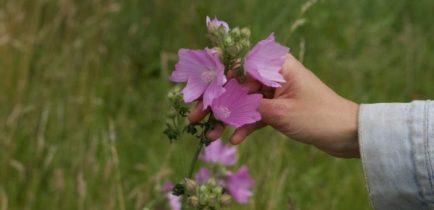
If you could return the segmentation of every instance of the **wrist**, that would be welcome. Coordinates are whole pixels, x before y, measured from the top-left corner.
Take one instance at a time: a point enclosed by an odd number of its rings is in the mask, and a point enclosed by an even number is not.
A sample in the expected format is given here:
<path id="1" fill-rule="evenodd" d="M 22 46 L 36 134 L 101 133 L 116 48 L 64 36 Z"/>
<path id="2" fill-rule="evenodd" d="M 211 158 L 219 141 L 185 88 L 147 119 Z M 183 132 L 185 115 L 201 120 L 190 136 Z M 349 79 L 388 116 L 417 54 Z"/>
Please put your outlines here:
<path id="1" fill-rule="evenodd" d="M 338 115 L 338 120 L 335 124 L 338 126 L 336 135 L 337 135 L 338 142 L 336 143 L 336 147 L 332 150 L 329 153 L 335 156 L 345 158 L 356 158 L 360 157 L 358 138 L 358 117 L 359 105 L 353 102 L 343 98 L 342 104 L 338 111 L 342 114 Z"/>

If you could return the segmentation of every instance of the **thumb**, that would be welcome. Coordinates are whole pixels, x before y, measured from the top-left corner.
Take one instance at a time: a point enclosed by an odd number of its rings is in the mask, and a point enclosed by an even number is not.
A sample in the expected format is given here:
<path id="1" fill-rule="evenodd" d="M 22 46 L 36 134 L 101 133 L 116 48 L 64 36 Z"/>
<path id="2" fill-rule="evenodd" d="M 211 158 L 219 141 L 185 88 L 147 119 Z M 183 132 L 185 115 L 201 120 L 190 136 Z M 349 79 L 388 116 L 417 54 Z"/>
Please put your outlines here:
<path id="1" fill-rule="evenodd" d="M 264 98 L 260 100 L 259 111 L 261 113 L 262 121 L 266 123 L 267 124 L 273 124 L 271 123 L 280 117 L 281 117 L 282 110 L 281 109 L 281 103 L 280 99 L 268 99 Z"/>

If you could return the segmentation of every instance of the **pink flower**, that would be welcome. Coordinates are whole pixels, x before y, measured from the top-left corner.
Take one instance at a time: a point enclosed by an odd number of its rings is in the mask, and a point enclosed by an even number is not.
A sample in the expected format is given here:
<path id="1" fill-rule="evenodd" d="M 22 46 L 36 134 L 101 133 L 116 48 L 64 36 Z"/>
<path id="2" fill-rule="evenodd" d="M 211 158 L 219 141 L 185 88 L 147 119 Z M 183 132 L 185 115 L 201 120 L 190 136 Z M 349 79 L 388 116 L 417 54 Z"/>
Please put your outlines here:
<path id="1" fill-rule="evenodd" d="M 174 186 L 172 182 L 168 181 L 167 181 L 163 184 L 162 189 L 162 190 L 164 193 L 171 192 L 171 190 L 172 190 Z"/>
<path id="2" fill-rule="evenodd" d="M 206 24 L 209 29 L 212 30 L 218 29 L 221 26 L 223 26 L 226 32 L 230 31 L 229 30 L 229 25 L 224 21 L 219 20 L 215 17 L 214 19 L 210 19 L 207 15 L 206 20 Z"/>
<path id="3" fill-rule="evenodd" d="M 248 169 L 246 166 L 242 166 L 236 173 L 228 172 L 226 175 L 226 187 L 229 192 L 237 202 L 242 203 L 247 203 L 252 194 L 251 189 L 253 187 L 254 183 L 253 179 L 250 177 Z"/>
<path id="4" fill-rule="evenodd" d="M 195 180 L 200 184 L 202 184 L 208 181 L 210 177 L 210 173 L 208 169 L 206 168 L 200 168 L 198 172 L 197 172 L 195 176 Z"/>
<path id="5" fill-rule="evenodd" d="M 166 181 L 163 185 L 162 189 L 163 193 L 165 193 L 167 199 L 169 203 L 171 210 L 180 210 L 181 208 L 181 206 L 180 197 L 173 195 L 171 190 L 174 186 L 172 182 L 168 181 Z"/>
<path id="6" fill-rule="evenodd" d="M 288 48 L 283 46 L 276 42 L 275 43 L 274 32 L 264 40 L 258 42 L 247 54 L 244 61 L 244 66 L 248 74 L 263 84 L 267 86 L 274 87 L 280 87 L 282 83 L 286 82 L 282 75 L 279 72 L 282 67 L 284 63 L 286 54 L 290 51 Z"/>
<path id="7" fill-rule="evenodd" d="M 174 195 L 170 192 L 166 194 L 167 199 L 168 199 L 171 210 L 181 210 L 181 203 L 180 198 L 181 197 L 177 196 Z"/>
<path id="8" fill-rule="evenodd" d="M 248 94 L 248 89 L 243 87 L 234 79 L 232 79 L 227 83 L 225 87 L 226 91 L 212 102 L 211 107 L 215 117 L 219 120 L 236 128 L 243 126 L 243 125 L 253 123 L 260 120 L 261 116 L 257 109 L 259 105 L 262 95 L 260 94 Z"/>
<path id="9" fill-rule="evenodd" d="M 224 74 L 224 65 L 220 62 L 218 53 L 215 50 L 206 48 L 207 49 L 201 50 L 181 49 L 178 51 L 179 59 L 174 71 L 171 75 L 169 79 L 175 82 L 187 82 L 186 87 L 182 90 L 183 96 L 185 102 L 191 102 L 199 98 L 203 93 L 203 109 L 206 109 L 214 99 L 224 93 L 225 89 L 223 87 L 226 81 L 226 78 Z"/>
<path id="10" fill-rule="evenodd" d="M 235 147 L 224 144 L 222 140 L 220 139 L 217 140 L 213 142 L 205 148 L 201 156 L 201 159 L 207 162 L 219 163 L 227 166 L 235 164 L 236 160 L 236 149 Z"/>

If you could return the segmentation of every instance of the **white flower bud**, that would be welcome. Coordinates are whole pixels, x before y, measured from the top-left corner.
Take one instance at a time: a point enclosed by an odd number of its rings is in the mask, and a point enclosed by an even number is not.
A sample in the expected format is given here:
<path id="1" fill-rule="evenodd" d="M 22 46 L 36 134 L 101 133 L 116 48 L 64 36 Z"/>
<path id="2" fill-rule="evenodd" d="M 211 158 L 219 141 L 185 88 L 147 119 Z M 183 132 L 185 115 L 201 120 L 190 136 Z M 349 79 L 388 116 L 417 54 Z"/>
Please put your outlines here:
<path id="1" fill-rule="evenodd" d="M 227 206 L 231 203 L 232 199 L 232 197 L 231 196 L 227 194 L 223 194 L 220 198 L 220 205 L 223 206 Z"/>
<path id="2" fill-rule="evenodd" d="M 193 207 L 198 207 L 199 205 L 199 199 L 195 196 L 192 196 L 188 197 L 187 201 L 189 205 L 191 205 Z"/>
<path id="3" fill-rule="evenodd" d="M 186 178 L 184 180 L 185 188 L 188 193 L 195 193 L 196 191 L 197 184 L 194 180 Z"/>

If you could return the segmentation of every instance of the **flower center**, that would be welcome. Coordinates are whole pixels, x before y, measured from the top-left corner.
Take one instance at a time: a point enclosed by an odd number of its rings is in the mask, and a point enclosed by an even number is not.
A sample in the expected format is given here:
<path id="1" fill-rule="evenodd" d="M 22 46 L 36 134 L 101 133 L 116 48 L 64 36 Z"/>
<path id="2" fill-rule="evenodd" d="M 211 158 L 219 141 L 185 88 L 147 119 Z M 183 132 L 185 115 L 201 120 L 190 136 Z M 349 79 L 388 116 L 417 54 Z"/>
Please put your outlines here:
<path id="1" fill-rule="evenodd" d="M 220 116 L 225 119 L 226 118 L 230 116 L 231 112 L 227 107 L 223 106 L 219 107 L 218 107 L 216 111 L 218 112 L 219 116 Z"/>
<path id="2" fill-rule="evenodd" d="M 202 81 L 206 82 L 204 83 L 209 83 L 213 81 L 216 77 L 216 71 L 215 71 L 212 69 L 207 69 L 207 70 L 201 73 L 201 77 Z"/>

